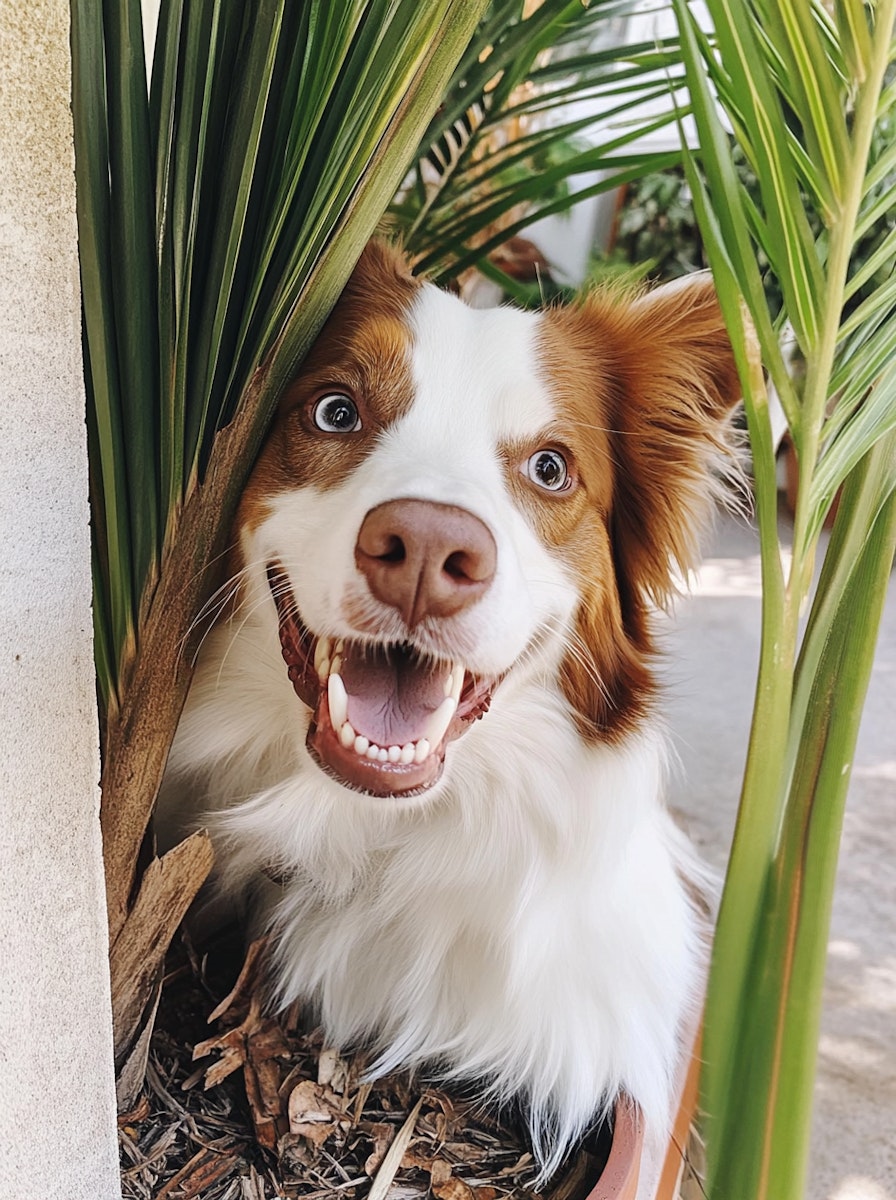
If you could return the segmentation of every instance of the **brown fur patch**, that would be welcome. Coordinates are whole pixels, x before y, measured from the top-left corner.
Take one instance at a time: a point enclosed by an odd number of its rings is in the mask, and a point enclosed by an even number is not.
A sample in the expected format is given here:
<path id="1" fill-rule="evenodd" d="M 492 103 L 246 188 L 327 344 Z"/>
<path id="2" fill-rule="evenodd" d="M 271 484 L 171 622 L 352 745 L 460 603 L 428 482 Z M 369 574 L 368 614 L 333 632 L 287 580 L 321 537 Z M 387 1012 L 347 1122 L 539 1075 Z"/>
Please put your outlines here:
<path id="1" fill-rule="evenodd" d="M 732 352 L 711 283 L 702 277 L 683 286 L 640 297 L 595 293 L 578 304 L 546 313 L 541 345 L 550 386 L 562 413 L 555 439 L 569 446 L 578 464 L 578 485 L 563 517 L 562 547 L 580 580 L 583 598 L 575 621 L 574 643 L 562 667 L 562 684 L 585 732 L 596 737 L 619 738 L 635 727 L 649 709 L 656 688 L 650 663 L 654 650 L 649 617 L 651 603 L 664 603 L 673 591 L 673 564 L 686 571 L 694 565 L 700 531 L 711 510 L 714 493 L 713 467 L 730 455 L 729 416 L 740 395 Z M 536 521 L 547 542 L 557 544 L 558 517 L 548 510 Z"/>
<path id="2" fill-rule="evenodd" d="M 274 422 L 246 488 L 237 515 L 237 527 L 253 529 L 266 518 L 271 498 L 291 488 L 310 485 L 325 489 L 337 486 L 373 451 L 380 433 L 408 410 L 414 398 L 410 364 L 410 336 L 405 318 L 421 284 L 411 276 L 402 254 L 384 243 L 374 242 L 367 246 L 350 280 L 296 377 L 285 391 Z M 331 391 L 351 396 L 358 408 L 362 427 L 357 432 L 338 434 L 323 432 L 314 425 L 311 413 L 317 400 Z"/>

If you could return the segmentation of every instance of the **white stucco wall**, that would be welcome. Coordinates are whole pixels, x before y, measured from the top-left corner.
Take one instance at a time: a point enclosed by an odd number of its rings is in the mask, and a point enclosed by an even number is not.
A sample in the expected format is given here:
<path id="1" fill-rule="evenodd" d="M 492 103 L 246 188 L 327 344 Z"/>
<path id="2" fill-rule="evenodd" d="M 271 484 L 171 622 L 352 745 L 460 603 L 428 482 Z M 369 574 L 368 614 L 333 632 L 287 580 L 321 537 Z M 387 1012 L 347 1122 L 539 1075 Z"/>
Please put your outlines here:
<path id="1" fill-rule="evenodd" d="M 15 1200 L 106 1200 L 119 1196 L 105 911 L 100 847 L 97 730 L 91 645 L 89 536 L 70 100 L 69 18 L 66 0 L 0 0 L 0 567 L 0 726 L 4 750 L 0 772 L 0 1196 Z"/>

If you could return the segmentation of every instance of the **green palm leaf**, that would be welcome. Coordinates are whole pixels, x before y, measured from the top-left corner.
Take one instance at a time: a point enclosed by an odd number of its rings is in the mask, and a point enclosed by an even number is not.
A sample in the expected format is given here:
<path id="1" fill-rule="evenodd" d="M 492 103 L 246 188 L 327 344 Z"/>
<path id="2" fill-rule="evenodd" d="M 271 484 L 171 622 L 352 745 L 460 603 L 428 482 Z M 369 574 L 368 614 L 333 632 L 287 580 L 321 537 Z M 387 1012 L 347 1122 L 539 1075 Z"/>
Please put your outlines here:
<path id="1" fill-rule="evenodd" d="M 255 0 L 245 6 L 165 0 L 161 8 L 150 95 L 146 91 L 137 0 L 106 14 L 97 0 L 73 0 L 73 49 L 78 198 L 89 391 L 98 667 L 105 698 L 103 820 L 113 938 L 125 920 L 137 855 L 189 677 L 193 622 L 214 581 L 234 505 L 279 390 L 324 319 L 401 177 L 484 8 L 484 0 L 443 0 L 423 6 L 409 0 L 292 6 L 280 0 Z"/>
<path id="2" fill-rule="evenodd" d="M 707 1195 L 790 1200 L 802 1196 L 825 953 L 837 848 L 850 764 L 896 537 L 896 299 L 892 232 L 885 229 L 862 263 L 855 252 L 892 206 L 892 148 L 876 146 L 875 130 L 895 112 L 885 73 L 892 56 L 896 2 L 837 4 L 833 19 L 823 4 L 708 1 L 718 48 L 700 33 L 684 0 L 675 0 L 701 146 L 687 165 L 704 237 L 741 370 L 753 455 L 763 563 L 763 639 L 751 742 L 736 832 L 716 936 L 707 1008 L 702 1091 L 708 1148 Z M 778 546 L 774 452 L 759 350 L 779 388 L 799 457 L 800 477 L 792 565 L 785 575 Z M 799 393 L 786 377 L 776 329 L 757 284 L 756 246 L 768 257 L 805 360 L 806 383 Z M 735 176 L 713 89 L 760 182 L 761 199 L 756 207 Z M 821 526 L 842 486 L 835 527 L 802 639 L 798 620 L 809 591 Z"/>
<path id="3" fill-rule="evenodd" d="M 577 200 L 612 189 L 648 171 L 680 162 L 678 150 L 648 153 L 637 143 L 675 120 L 669 96 L 669 80 L 682 75 L 675 42 L 616 45 L 614 23 L 638 10 L 638 5 L 621 0 L 598 0 L 586 6 L 579 0 L 546 0 L 526 15 L 520 0 L 493 0 L 423 140 L 421 159 L 390 210 L 386 221 L 417 261 L 417 268 L 446 281 L 472 265 L 490 271 L 486 257 L 496 247 L 540 218 L 570 208 L 569 182 L 583 175 L 592 177 L 576 195 Z M 593 144 L 579 140 L 587 131 Z M 593 172 L 604 173 L 594 184 Z M 594 141 L 597 128 L 606 130 Z"/>

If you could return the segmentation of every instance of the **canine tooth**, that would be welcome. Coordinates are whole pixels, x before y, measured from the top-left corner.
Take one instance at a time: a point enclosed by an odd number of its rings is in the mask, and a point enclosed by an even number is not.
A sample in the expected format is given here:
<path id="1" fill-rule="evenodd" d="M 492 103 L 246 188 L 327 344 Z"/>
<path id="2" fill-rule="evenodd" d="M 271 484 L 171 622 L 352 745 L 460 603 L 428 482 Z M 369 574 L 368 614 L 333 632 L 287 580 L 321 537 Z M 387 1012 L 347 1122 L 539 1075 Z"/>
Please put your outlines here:
<path id="1" fill-rule="evenodd" d="M 327 686 L 328 700 L 331 724 L 334 730 L 340 730 L 347 719 L 347 703 L 348 699 L 345 687 L 341 677 L 337 672 L 329 675 Z"/>
<path id="2" fill-rule="evenodd" d="M 457 707 L 457 703 L 453 696 L 445 699 L 429 717 L 425 731 L 426 737 L 432 746 L 437 746 L 442 740 L 455 713 Z"/>
<path id="3" fill-rule="evenodd" d="M 337 652 L 332 659 L 329 666 L 329 674 L 341 674 L 342 658 Z"/>
<path id="4" fill-rule="evenodd" d="M 326 683 L 330 669 L 330 661 L 328 657 L 322 659 L 317 669 L 319 679 L 322 684 Z"/>
<path id="5" fill-rule="evenodd" d="M 414 743 L 408 743 L 401 747 L 400 756 L 400 762 L 406 766 L 414 761 L 416 748 Z"/>
<path id="6" fill-rule="evenodd" d="M 356 737 L 355 730 L 347 720 L 342 726 L 339 733 L 339 738 L 343 747 L 347 749 L 354 744 Z"/>
<path id="7" fill-rule="evenodd" d="M 459 703 L 460 695 L 462 690 L 466 672 L 464 665 L 460 662 L 456 662 L 452 672 L 452 689 L 450 694 L 456 704 Z"/>
<path id="8" fill-rule="evenodd" d="M 418 764 L 422 763 L 429 755 L 431 747 L 429 741 L 425 738 L 421 738 L 415 745 L 414 761 Z"/>
<path id="9" fill-rule="evenodd" d="M 370 743 L 366 752 L 366 757 L 373 762 L 377 760 L 380 752 L 380 748 L 376 744 Z"/>
<path id="10" fill-rule="evenodd" d="M 453 671 L 447 676 L 444 686 L 443 693 L 446 698 L 452 695 L 454 684 L 454 676 Z"/>
<path id="11" fill-rule="evenodd" d="M 330 659 L 331 647 L 331 639 L 327 637 L 320 637 L 315 645 L 314 660 L 314 666 L 316 671 L 320 674 L 321 666 L 324 661 Z"/>
<path id="12" fill-rule="evenodd" d="M 367 738 L 362 735 L 359 735 L 355 737 L 354 746 L 355 752 L 360 756 L 365 756 L 370 743 Z"/>
<path id="13" fill-rule="evenodd" d="M 380 748 L 378 752 L 377 758 L 379 762 L 384 763 L 388 761 L 389 757 L 388 750 L 384 748 Z"/>
<path id="14" fill-rule="evenodd" d="M 337 640 L 335 647 L 335 655 L 344 655 L 345 644 L 344 639 L 341 638 Z"/>

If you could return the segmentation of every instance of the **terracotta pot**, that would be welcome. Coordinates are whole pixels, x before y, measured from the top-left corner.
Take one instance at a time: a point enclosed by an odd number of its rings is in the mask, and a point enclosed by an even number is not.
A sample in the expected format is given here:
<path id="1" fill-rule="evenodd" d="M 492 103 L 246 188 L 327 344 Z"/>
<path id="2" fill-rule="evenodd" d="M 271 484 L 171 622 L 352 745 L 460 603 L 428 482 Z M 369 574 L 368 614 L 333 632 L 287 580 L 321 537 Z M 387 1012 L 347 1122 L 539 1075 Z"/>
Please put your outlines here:
<path id="1" fill-rule="evenodd" d="M 613 1140 L 609 1158 L 598 1182 L 588 1195 L 587 1200 L 635 1200 L 638 1186 L 643 1136 L 640 1125 L 638 1109 L 629 1100 L 619 1100 L 616 1107 Z"/>
<path id="2" fill-rule="evenodd" d="M 651 1195 L 652 1200 L 680 1200 L 684 1179 L 694 1167 L 692 1156 L 692 1129 L 698 1106 L 698 1089 L 701 1059 L 702 1030 L 698 1028 L 694 1037 L 694 1044 L 686 1075 L 682 1083 L 677 1112 L 659 1178 Z M 624 1097 L 616 1106 L 613 1141 L 609 1158 L 600 1179 L 585 1200 L 636 1200 L 642 1164 L 643 1137 L 637 1106 Z"/>

